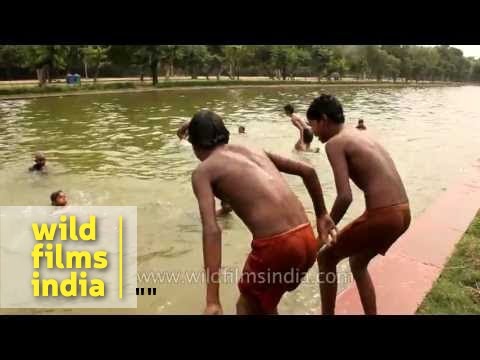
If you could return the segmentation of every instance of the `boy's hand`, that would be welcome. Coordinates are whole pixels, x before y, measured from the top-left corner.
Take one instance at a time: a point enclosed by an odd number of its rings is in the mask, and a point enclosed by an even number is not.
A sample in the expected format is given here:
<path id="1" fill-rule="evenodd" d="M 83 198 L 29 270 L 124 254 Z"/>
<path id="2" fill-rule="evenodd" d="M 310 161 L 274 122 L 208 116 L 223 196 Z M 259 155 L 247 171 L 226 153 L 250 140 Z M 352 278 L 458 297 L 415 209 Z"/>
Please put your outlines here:
<path id="1" fill-rule="evenodd" d="M 336 242 L 337 234 L 337 229 L 334 222 L 329 215 L 330 214 L 326 214 L 317 218 L 317 229 L 318 233 L 321 243 L 321 247 L 324 245 L 330 246 Z"/>
<path id="2" fill-rule="evenodd" d="M 211 303 L 213 304 L 208 304 L 205 309 L 203 314 L 206 315 L 223 315 L 223 311 L 221 305 L 219 304 Z"/>

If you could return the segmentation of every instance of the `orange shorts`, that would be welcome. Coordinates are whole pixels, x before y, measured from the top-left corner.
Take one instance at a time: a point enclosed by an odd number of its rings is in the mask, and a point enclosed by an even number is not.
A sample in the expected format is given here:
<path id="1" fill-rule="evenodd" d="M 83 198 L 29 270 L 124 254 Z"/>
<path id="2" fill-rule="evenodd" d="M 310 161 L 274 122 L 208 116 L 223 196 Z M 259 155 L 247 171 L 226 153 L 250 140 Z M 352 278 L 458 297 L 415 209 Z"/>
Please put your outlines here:
<path id="1" fill-rule="evenodd" d="M 238 285 L 242 295 L 255 302 L 264 313 L 270 313 L 274 311 L 284 293 L 296 289 L 307 272 L 314 265 L 319 249 L 319 243 L 310 224 L 306 223 L 288 231 L 271 237 L 254 239 L 251 245 L 252 249 L 246 261 L 241 278 Z"/>
<path id="2" fill-rule="evenodd" d="M 358 218 L 346 226 L 338 233 L 336 242 L 330 249 L 336 256 L 342 259 L 362 252 L 366 250 L 372 250 L 380 254 L 384 255 L 397 239 L 408 229 L 411 219 L 409 204 L 407 203 L 393 205 L 374 209 L 367 210 Z"/>

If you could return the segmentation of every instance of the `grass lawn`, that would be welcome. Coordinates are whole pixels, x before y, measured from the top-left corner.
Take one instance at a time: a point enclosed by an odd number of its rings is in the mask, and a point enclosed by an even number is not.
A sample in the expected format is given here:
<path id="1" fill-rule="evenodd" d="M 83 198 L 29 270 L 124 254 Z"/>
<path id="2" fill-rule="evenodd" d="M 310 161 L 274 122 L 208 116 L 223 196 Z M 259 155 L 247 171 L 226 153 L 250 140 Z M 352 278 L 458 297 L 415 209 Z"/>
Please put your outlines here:
<path id="1" fill-rule="evenodd" d="M 417 314 L 480 314 L 480 212 L 479 212 L 462 239 L 458 243 L 453 254 L 447 263 L 441 274 L 417 311 Z"/>

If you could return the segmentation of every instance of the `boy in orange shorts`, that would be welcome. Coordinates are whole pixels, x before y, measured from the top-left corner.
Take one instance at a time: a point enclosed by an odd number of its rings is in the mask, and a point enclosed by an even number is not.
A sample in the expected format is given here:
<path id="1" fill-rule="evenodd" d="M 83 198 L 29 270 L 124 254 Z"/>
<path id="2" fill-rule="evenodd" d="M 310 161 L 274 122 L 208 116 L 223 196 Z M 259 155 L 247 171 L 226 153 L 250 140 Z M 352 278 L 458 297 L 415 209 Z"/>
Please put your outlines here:
<path id="1" fill-rule="evenodd" d="M 378 254 L 384 255 L 390 247 L 407 229 L 410 223 L 410 213 L 407 195 L 404 186 L 393 161 L 385 149 L 369 136 L 367 132 L 344 128 L 344 120 L 343 107 L 334 96 L 323 94 L 312 102 L 307 112 L 307 117 L 314 132 L 325 145 L 326 153 L 333 170 L 337 192 L 337 196 L 331 211 L 330 216 L 336 224 L 341 220 L 352 201 L 352 194 L 349 181 L 350 179 L 364 192 L 366 207 L 364 214 L 340 231 L 335 241 L 330 242 L 320 251 L 318 260 L 320 275 L 320 284 L 323 314 L 334 314 L 336 296 L 337 292 L 336 271 L 337 262 L 349 256 L 351 270 L 357 285 L 363 307 L 366 314 L 376 314 L 376 301 L 375 290 L 367 268 L 369 261 Z M 333 282 L 327 281 L 331 272 L 335 274 Z"/>
<path id="2" fill-rule="evenodd" d="M 188 138 L 197 157 L 201 162 L 192 174 L 192 186 L 198 202 L 202 224 L 204 264 L 207 277 L 207 286 L 205 314 L 223 314 L 219 296 L 219 273 L 221 265 L 221 230 L 217 223 L 215 208 L 215 197 L 227 202 L 245 224 L 252 234 L 252 249 L 247 259 L 239 285 L 241 295 L 237 303 L 237 314 L 276 314 L 279 301 L 284 293 L 296 289 L 305 274 L 315 262 L 321 244 L 326 241 L 328 235 L 335 236 L 335 226 L 326 211 L 321 187 L 314 169 L 306 164 L 261 151 L 253 151 L 243 146 L 229 144 L 229 133 L 218 115 L 210 111 L 200 111 L 194 115 L 188 126 Z M 317 219 L 317 230 L 321 239 L 316 239 L 302 204 L 288 186 L 280 172 L 301 176 L 312 199 Z"/>

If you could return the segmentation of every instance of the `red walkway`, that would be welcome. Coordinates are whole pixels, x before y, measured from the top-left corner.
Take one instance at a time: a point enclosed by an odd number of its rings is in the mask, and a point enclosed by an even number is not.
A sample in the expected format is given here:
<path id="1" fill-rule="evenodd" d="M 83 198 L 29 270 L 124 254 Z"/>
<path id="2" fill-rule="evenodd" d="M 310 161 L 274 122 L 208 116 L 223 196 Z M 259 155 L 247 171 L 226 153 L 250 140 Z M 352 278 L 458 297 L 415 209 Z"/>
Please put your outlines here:
<path id="1" fill-rule="evenodd" d="M 379 256 L 369 265 L 369 270 L 376 288 L 378 314 L 414 314 L 440 273 L 443 267 L 453 251 L 456 243 L 460 240 L 480 207 L 480 168 L 475 168 L 471 175 L 452 186 L 438 198 L 436 202 L 414 221 L 407 232 L 392 247 L 385 257 Z M 364 314 L 356 287 L 354 283 L 337 296 L 336 314 Z"/>

